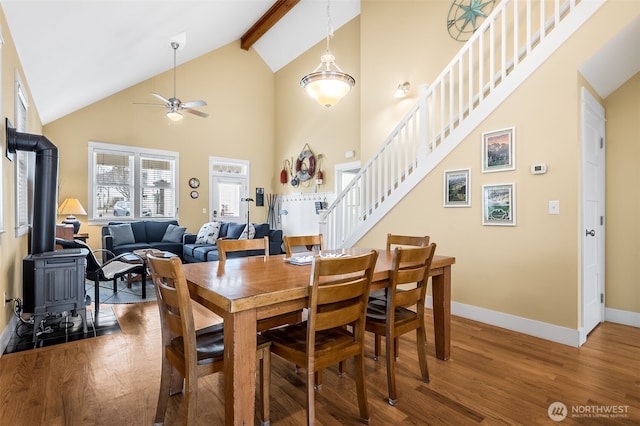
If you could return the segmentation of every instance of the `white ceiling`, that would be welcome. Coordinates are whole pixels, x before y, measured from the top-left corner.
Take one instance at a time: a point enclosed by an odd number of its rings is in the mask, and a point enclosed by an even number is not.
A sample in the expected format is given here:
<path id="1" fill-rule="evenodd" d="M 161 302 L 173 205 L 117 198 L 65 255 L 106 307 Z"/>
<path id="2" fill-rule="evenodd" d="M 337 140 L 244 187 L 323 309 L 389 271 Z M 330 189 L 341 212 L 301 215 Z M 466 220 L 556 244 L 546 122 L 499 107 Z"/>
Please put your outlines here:
<path id="1" fill-rule="evenodd" d="M 612 93 L 621 85 L 634 75 L 640 71 L 640 15 L 623 29 L 592 57 L 583 64 L 579 69 L 582 74 L 598 93 L 600 97 L 605 98 Z"/>
<path id="2" fill-rule="evenodd" d="M 170 42 L 186 34 L 186 44 L 178 51 L 177 62 L 181 64 L 237 40 L 271 7 L 276 0 L 0 0 L 36 107 L 44 125 L 52 121 L 170 69 L 174 65 Z M 252 47 L 274 72 L 281 68 L 324 38 L 327 31 L 326 0 L 302 0 Z M 580 71 L 601 96 L 605 97 L 640 70 L 640 21 L 639 17 L 581 67 Z M 331 0 L 331 15 L 333 28 L 337 29 L 360 14 L 360 0 Z"/>
<path id="3" fill-rule="evenodd" d="M 46 0 L 42 1 L 2 0 L 2 4 L 35 105 L 44 125 L 50 122 L 172 68 L 174 57 L 169 43 L 186 33 L 186 42 L 176 56 L 179 65 L 239 39 L 273 4 L 275 0 L 120 0 Z M 327 36 L 327 4 L 325 0 L 302 0 L 252 47 L 274 72 L 281 68 Z M 333 29 L 337 29 L 358 15 L 360 11 L 360 0 L 332 0 L 330 9 Z"/>

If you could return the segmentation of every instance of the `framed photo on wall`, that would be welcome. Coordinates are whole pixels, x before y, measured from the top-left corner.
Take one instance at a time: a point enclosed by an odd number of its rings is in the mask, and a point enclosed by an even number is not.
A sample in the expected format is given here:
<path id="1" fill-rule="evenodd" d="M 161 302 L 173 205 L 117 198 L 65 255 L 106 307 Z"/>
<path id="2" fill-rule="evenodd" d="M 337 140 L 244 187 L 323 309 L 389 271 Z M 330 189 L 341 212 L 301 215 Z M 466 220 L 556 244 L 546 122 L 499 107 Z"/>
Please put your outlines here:
<path id="1" fill-rule="evenodd" d="M 482 187 L 483 198 L 482 207 L 483 214 L 482 225 L 488 225 L 511 226 L 516 226 L 516 206 L 515 183 L 508 183 L 504 184 L 484 185 Z"/>
<path id="2" fill-rule="evenodd" d="M 512 170 L 515 170 L 515 127 L 508 128 L 489 132 L 482 133 L 482 173 Z"/>
<path id="3" fill-rule="evenodd" d="M 471 181 L 470 168 L 465 169 L 451 170 L 444 170 L 444 207 L 469 207 L 471 204 L 471 196 L 470 191 Z"/>

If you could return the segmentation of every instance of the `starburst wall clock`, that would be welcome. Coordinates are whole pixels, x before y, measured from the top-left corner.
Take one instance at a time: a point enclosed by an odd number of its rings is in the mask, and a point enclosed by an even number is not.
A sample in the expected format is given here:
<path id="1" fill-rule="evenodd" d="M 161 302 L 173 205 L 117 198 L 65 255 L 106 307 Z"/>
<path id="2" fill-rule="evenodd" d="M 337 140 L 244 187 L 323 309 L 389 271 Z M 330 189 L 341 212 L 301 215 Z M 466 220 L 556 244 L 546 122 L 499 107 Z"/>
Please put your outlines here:
<path id="1" fill-rule="evenodd" d="M 450 36 L 456 40 L 461 41 L 467 41 L 475 31 L 492 11 L 496 0 L 453 0 L 449 12 L 447 20 L 447 26 Z"/>

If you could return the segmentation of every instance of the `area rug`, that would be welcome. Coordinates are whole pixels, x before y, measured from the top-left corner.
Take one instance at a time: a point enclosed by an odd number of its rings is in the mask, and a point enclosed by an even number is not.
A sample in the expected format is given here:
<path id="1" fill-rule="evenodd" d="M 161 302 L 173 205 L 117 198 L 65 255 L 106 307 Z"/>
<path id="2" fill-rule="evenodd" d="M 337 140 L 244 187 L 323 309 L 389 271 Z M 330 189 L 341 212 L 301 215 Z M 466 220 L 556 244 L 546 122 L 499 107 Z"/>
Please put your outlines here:
<path id="1" fill-rule="evenodd" d="M 133 281 L 130 288 L 128 288 L 126 280 L 118 280 L 117 285 L 118 291 L 114 293 L 113 288 L 113 281 L 102 281 L 99 285 L 99 299 L 101 304 L 128 304 L 148 302 L 156 300 L 154 287 L 151 280 L 147 280 L 146 285 L 146 298 L 142 299 L 142 288 L 141 281 Z M 93 302 L 95 297 L 93 281 L 87 280 L 85 285 L 86 293 L 90 296 Z"/>
<path id="2" fill-rule="evenodd" d="M 33 324 L 18 323 L 3 354 L 8 354 L 75 341 L 121 332 L 116 316 L 112 308 L 106 306 L 101 308 L 96 319 L 93 309 L 86 310 L 88 332 L 84 332 L 81 316 L 72 317 L 55 314 L 45 319 L 39 327 L 35 344 L 33 340 Z"/>

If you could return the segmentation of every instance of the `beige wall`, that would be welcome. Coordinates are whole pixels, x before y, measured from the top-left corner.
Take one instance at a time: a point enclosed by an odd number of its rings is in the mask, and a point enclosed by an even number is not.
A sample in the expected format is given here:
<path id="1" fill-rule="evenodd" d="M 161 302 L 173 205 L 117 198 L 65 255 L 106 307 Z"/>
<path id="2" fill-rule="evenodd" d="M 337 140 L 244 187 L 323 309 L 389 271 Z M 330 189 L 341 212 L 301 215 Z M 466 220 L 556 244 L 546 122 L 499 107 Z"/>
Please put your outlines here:
<path id="1" fill-rule="evenodd" d="M 210 114 L 207 119 L 188 114 L 180 122 L 171 122 L 166 118 L 163 108 L 135 103 L 140 102 L 155 103 L 152 92 L 169 96 L 172 92 L 172 71 L 159 75 L 46 125 L 44 129 L 45 135 L 59 146 L 61 152 L 59 200 L 74 195 L 88 208 L 87 165 L 88 141 L 92 141 L 176 151 L 180 154 L 179 169 L 179 222 L 191 232 L 197 232 L 201 225 L 208 220 L 209 200 L 208 160 L 211 155 L 249 160 L 251 169 L 250 195 L 255 193 L 255 187 L 264 187 L 267 194 L 273 192 L 274 136 L 274 75 L 255 52 L 241 50 L 237 41 L 224 47 L 179 66 L 177 70 L 177 95 L 184 101 L 204 99 L 209 105 L 198 109 Z M 87 226 L 86 217 L 79 217 L 83 223 L 80 231 L 90 232 L 89 244 L 95 248 L 101 247 L 100 226 Z M 199 199 L 191 199 L 188 179 L 196 176 L 201 182 Z M 251 221 L 266 221 L 266 208 L 251 206 Z"/>
<path id="2" fill-rule="evenodd" d="M 361 62 L 362 74 L 361 109 L 361 142 L 362 158 L 366 160 L 374 153 L 401 119 L 417 100 L 420 85 L 429 85 L 442 71 L 464 44 L 449 37 L 446 20 L 452 2 L 427 0 L 395 1 L 363 0 L 361 4 Z M 405 81 L 411 83 L 411 90 L 407 98 L 401 100 L 395 99 L 392 95 L 398 85 Z"/>
<path id="3" fill-rule="evenodd" d="M 2 64 L 1 94 L 2 98 L 0 116 L 2 120 L 0 127 L 1 137 L 0 160 L 2 164 L 2 200 L 3 228 L 4 232 L 0 233 L 0 292 L 10 298 L 22 298 L 22 259 L 27 254 L 28 246 L 28 236 L 15 237 L 15 196 L 14 163 L 8 161 L 5 155 L 6 140 L 4 118 L 8 118 L 15 124 L 14 104 L 16 72 L 20 76 L 23 86 L 27 89 L 29 110 L 28 115 L 28 121 L 29 133 L 41 134 L 42 130 L 41 122 L 29 91 L 28 84 L 24 76 L 17 52 L 3 11 L 0 7 L 0 22 L 4 44 L 1 48 Z M 12 314 L 12 304 L 2 304 L 2 314 L 0 314 L 0 332 L 5 329 Z"/>
<path id="4" fill-rule="evenodd" d="M 636 267 L 640 262 L 640 227 L 638 223 L 638 212 L 640 212 L 640 197 L 637 192 L 640 185 L 640 168 L 638 164 L 640 160 L 640 73 L 638 73 L 604 100 L 607 120 L 606 127 L 606 197 L 607 201 L 606 216 L 606 261 L 605 272 L 606 306 L 632 312 L 640 312 L 640 289 Z"/>

